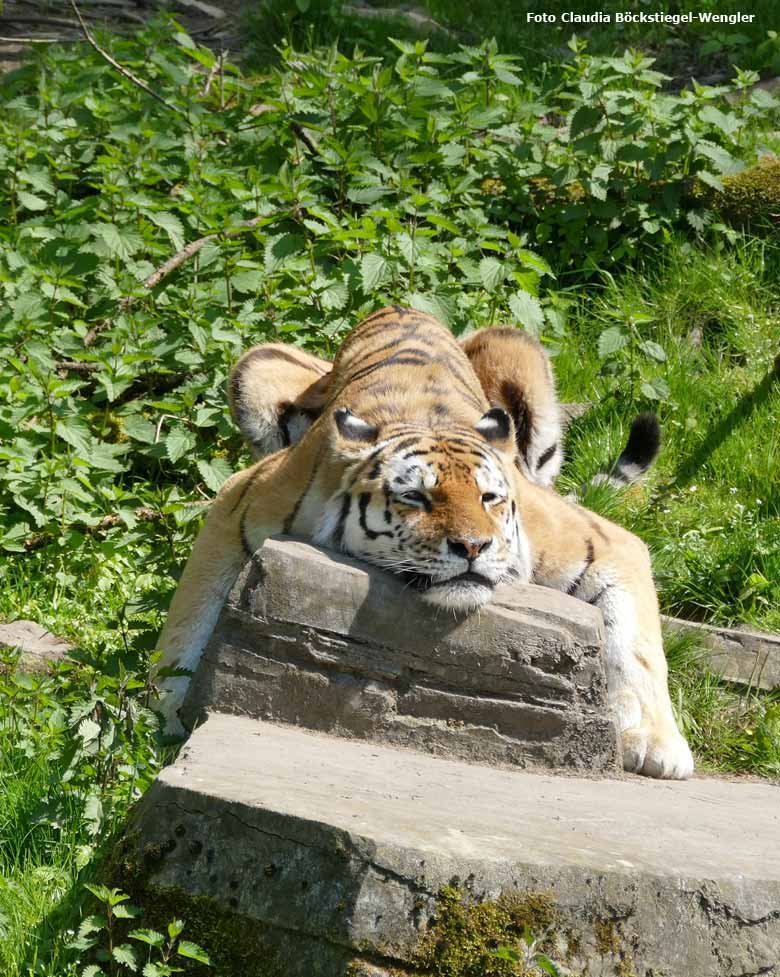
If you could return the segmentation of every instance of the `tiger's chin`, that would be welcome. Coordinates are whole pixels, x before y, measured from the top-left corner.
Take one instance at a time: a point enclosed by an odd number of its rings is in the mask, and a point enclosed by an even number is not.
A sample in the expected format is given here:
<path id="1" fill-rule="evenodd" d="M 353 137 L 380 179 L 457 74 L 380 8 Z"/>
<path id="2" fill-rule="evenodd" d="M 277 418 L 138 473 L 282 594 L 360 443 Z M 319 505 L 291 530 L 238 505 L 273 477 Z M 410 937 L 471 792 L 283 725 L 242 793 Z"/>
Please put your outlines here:
<path id="1" fill-rule="evenodd" d="M 468 572 L 463 574 L 442 580 L 423 575 L 416 575 L 414 583 L 425 601 L 435 606 L 465 612 L 474 611 L 488 603 L 492 598 L 497 583 L 478 573 Z"/>

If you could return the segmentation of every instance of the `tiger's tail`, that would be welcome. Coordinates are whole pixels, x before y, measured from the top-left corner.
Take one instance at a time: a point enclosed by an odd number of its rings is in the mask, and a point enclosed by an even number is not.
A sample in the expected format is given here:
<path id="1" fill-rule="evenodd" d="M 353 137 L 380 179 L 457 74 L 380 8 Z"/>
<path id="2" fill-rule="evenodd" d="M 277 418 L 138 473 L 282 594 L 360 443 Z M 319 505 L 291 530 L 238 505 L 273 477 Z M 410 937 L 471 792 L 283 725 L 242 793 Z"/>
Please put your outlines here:
<path id="1" fill-rule="evenodd" d="M 617 489 L 639 482 L 649 470 L 659 454 L 661 443 L 660 425 L 657 416 L 651 412 L 644 412 L 635 417 L 632 422 L 627 442 L 618 458 L 609 469 L 598 473 L 583 487 L 607 485 Z"/>

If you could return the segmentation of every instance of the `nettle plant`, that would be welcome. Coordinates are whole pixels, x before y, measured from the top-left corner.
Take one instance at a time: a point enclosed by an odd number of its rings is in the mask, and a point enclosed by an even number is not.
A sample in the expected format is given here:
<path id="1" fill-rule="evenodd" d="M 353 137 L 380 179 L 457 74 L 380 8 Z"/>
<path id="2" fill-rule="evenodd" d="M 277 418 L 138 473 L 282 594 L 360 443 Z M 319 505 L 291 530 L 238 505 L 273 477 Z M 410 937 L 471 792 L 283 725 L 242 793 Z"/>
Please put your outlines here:
<path id="1" fill-rule="evenodd" d="M 661 90 L 668 77 L 653 69 L 654 60 L 632 50 L 619 57 L 590 57 L 584 42 L 574 37 L 569 44 L 574 56 L 564 67 L 562 84 L 526 106 L 525 116 L 500 132 L 514 144 L 513 151 L 500 154 L 497 171 L 503 185 L 498 212 L 513 225 L 533 220 L 532 238 L 558 269 L 569 266 L 587 274 L 637 255 L 640 247 L 661 241 L 675 225 L 701 233 L 715 220 L 712 214 L 694 203 L 691 193 L 697 180 L 721 190 L 723 176 L 738 172 L 755 156 L 766 119 L 779 114 L 780 102 L 766 91 L 748 89 L 759 79 L 755 72 L 737 70 L 733 85 L 713 87 L 696 84 L 676 95 Z"/>
<path id="2" fill-rule="evenodd" d="M 101 911 L 84 919 L 70 948 L 94 956 L 99 962 L 86 965 L 79 972 L 79 977 L 125 977 L 130 974 L 142 973 L 144 977 L 171 977 L 186 970 L 180 963 L 190 960 L 210 968 L 211 962 L 206 952 L 198 944 L 180 938 L 185 926 L 183 920 L 175 919 L 169 922 L 164 933 L 148 928 L 128 929 L 128 921 L 142 916 L 142 910 L 129 903 L 129 896 L 117 889 L 99 885 L 86 885 L 98 902 Z"/>

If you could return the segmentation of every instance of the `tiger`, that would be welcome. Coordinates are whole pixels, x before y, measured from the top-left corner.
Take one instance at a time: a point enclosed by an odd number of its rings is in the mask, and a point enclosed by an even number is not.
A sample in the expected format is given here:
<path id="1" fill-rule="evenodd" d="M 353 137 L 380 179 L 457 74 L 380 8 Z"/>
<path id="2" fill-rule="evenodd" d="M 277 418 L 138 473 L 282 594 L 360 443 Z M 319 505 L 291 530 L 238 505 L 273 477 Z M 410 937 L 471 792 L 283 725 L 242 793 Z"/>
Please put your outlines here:
<path id="1" fill-rule="evenodd" d="M 501 581 L 536 582 L 597 606 L 604 619 L 606 672 L 611 711 L 621 735 L 624 769 L 655 778 L 685 779 L 693 772 L 693 756 L 676 723 L 669 694 L 658 607 L 648 550 L 636 536 L 527 477 L 518 459 L 516 425 L 506 408 L 491 405 L 470 360 L 449 329 L 427 313 L 395 305 L 368 316 L 347 335 L 330 370 L 312 381 L 319 386 L 305 408 L 317 414 L 295 442 L 288 427 L 288 443 L 227 480 L 211 506 L 175 593 L 159 643 L 160 667 L 176 670 L 165 679 L 161 709 L 170 732 L 184 733 L 178 714 L 191 673 L 195 669 L 229 591 L 242 568 L 271 534 L 292 534 L 399 574 L 432 606 L 467 615 L 486 604 Z M 231 393 L 235 413 L 251 410 L 238 380 Z M 293 395 L 281 409 L 292 424 L 299 407 Z M 289 347 L 291 376 L 307 365 Z M 264 418 L 257 420 L 260 441 L 274 433 Z M 262 346 L 252 354 L 262 359 Z"/>

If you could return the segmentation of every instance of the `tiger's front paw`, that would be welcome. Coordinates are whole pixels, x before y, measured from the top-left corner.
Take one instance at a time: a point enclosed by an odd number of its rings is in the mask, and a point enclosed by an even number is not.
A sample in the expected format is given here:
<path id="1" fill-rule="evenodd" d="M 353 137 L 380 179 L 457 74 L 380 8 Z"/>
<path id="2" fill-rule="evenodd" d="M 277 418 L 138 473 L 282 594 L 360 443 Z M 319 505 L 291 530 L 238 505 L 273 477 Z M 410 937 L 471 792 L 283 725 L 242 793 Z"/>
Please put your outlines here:
<path id="1" fill-rule="evenodd" d="M 693 773 L 694 761 L 689 746 L 677 729 L 671 729 L 648 733 L 644 730 L 635 728 L 622 732 L 624 770 L 659 779 L 686 779 Z"/>

